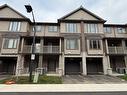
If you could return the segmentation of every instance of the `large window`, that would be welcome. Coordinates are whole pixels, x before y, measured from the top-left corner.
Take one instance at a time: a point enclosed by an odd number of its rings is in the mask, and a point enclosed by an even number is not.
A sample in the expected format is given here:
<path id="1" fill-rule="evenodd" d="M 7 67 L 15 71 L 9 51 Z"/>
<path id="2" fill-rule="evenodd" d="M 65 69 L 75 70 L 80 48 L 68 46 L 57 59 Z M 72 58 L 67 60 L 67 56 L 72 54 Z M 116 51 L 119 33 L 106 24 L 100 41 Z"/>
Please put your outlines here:
<path id="1" fill-rule="evenodd" d="M 17 45 L 18 39 L 13 39 L 5 38 L 4 43 L 4 48 L 7 49 L 13 49 L 17 48 Z"/>
<path id="2" fill-rule="evenodd" d="M 38 25 L 35 26 L 36 32 L 41 32 L 42 28 L 42 26 Z M 34 31 L 34 25 L 33 27 L 33 33 Z"/>
<path id="3" fill-rule="evenodd" d="M 111 33 L 112 32 L 111 27 L 104 27 L 104 32 L 107 33 Z"/>
<path id="4" fill-rule="evenodd" d="M 100 40 L 89 40 L 89 45 L 90 49 L 101 49 L 100 44 Z"/>
<path id="5" fill-rule="evenodd" d="M 90 33 L 95 33 L 99 32 L 98 28 L 98 24 L 87 24 L 87 32 Z"/>
<path id="6" fill-rule="evenodd" d="M 20 31 L 21 23 L 21 22 L 12 21 L 11 23 L 10 21 L 9 31 L 15 32 L 19 32 Z"/>
<path id="7" fill-rule="evenodd" d="M 48 31 L 51 32 L 57 32 L 58 31 L 58 27 L 56 26 L 48 26 Z"/>
<path id="8" fill-rule="evenodd" d="M 117 33 L 126 33 L 126 32 L 125 28 L 119 27 L 117 29 Z"/>
<path id="9" fill-rule="evenodd" d="M 67 39 L 66 42 L 66 49 L 78 49 L 78 39 Z"/>
<path id="10" fill-rule="evenodd" d="M 72 33 L 77 32 L 77 24 L 73 23 L 67 23 L 66 26 L 66 32 L 68 32 Z"/>

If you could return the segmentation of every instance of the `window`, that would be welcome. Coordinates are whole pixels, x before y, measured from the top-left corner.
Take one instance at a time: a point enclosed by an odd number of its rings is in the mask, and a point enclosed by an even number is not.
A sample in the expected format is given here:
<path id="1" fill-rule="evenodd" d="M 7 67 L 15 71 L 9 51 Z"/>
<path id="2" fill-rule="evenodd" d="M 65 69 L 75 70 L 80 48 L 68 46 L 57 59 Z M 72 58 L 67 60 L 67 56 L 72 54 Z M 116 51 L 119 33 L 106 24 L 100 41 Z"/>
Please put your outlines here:
<path id="1" fill-rule="evenodd" d="M 100 40 L 91 40 L 89 41 L 90 47 L 89 45 L 90 49 L 100 49 L 101 48 L 100 45 Z"/>
<path id="2" fill-rule="evenodd" d="M 14 22 L 10 22 L 9 31 L 16 32 L 20 31 L 21 23 L 22 22 L 18 22 L 12 21 Z"/>
<path id="3" fill-rule="evenodd" d="M 42 28 L 42 26 L 38 25 L 36 27 L 35 25 L 36 31 L 37 32 L 41 32 Z M 34 25 L 33 27 L 33 33 L 34 31 Z"/>
<path id="4" fill-rule="evenodd" d="M 6 38 L 4 41 L 4 48 L 10 49 L 13 48 L 11 49 L 17 48 L 17 45 L 18 39 L 12 39 Z"/>
<path id="5" fill-rule="evenodd" d="M 111 33 L 112 29 L 111 31 L 111 27 L 104 27 L 104 32 L 107 33 Z"/>
<path id="6" fill-rule="evenodd" d="M 117 33 L 126 33 L 126 32 L 125 28 L 119 27 L 117 29 Z"/>
<path id="7" fill-rule="evenodd" d="M 67 23 L 66 26 L 66 32 L 68 32 L 72 33 L 77 32 L 77 24 L 71 23 Z"/>
<path id="8" fill-rule="evenodd" d="M 48 26 L 48 31 L 51 32 L 57 32 L 57 26 Z"/>
<path id="9" fill-rule="evenodd" d="M 78 39 L 67 39 L 66 42 L 66 48 L 69 49 L 78 49 Z"/>
<path id="10" fill-rule="evenodd" d="M 98 24 L 87 24 L 87 32 L 90 33 L 97 33 L 98 31 Z"/>

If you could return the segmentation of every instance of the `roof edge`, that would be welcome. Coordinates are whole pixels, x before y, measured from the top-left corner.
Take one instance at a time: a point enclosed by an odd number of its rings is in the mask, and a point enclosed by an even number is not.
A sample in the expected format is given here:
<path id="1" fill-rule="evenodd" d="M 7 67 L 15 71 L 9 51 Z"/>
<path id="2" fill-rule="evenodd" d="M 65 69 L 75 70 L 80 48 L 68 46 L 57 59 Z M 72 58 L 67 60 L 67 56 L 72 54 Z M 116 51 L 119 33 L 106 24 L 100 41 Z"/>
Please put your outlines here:
<path id="1" fill-rule="evenodd" d="M 64 19 L 75 13 L 80 10 L 82 10 L 86 12 L 99 20 L 103 21 L 107 21 L 105 20 L 91 12 L 83 7 L 80 7 L 76 9 L 64 16 L 58 19 L 61 20 L 59 19 Z"/>
<path id="2" fill-rule="evenodd" d="M 10 8 L 12 10 L 21 16 L 25 19 L 27 19 L 31 20 L 16 10 L 11 7 L 7 4 L 4 4 L 0 6 L 0 9 L 2 9 L 6 7 Z"/>

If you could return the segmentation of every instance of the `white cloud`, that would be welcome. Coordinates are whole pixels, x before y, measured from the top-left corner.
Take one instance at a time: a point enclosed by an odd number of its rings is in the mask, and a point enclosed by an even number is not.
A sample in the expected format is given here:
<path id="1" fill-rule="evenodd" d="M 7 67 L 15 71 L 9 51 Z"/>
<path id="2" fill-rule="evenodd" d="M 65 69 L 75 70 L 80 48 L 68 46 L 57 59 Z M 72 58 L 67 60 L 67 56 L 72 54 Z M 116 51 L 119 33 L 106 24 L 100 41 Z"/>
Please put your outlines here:
<path id="1" fill-rule="evenodd" d="M 24 7 L 25 4 L 29 4 L 29 2 L 32 6 L 33 7 L 36 19 L 36 21 L 52 21 L 50 22 L 54 21 L 56 22 L 58 18 L 59 18 L 74 10 L 82 5 L 86 8 L 99 16 L 104 19 L 107 20 L 107 23 L 127 23 L 127 14 L 126 10 L 127 8 L 126 3 L 127 5 L 127 0 L 1 0 L 0 5 L 6 3 L 18 11 L 27 16 L 30 18 L 31 18 L 31 15 L 26 13 L 26 11 Z"/>

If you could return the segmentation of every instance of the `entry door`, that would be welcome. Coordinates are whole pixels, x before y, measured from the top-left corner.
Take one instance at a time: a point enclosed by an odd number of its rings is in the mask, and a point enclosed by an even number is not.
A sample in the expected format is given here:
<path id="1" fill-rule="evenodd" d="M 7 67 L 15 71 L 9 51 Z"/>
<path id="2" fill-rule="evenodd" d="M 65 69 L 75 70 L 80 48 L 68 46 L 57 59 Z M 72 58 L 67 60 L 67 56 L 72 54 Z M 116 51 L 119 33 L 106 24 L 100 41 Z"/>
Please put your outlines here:
<path id="1" fill-rule="evenodd" d="M 48 60 L 48 71 L 56 71 L 56 61 L 52 59 L 53 60 L 49 59 L 51 60 Z"/>

